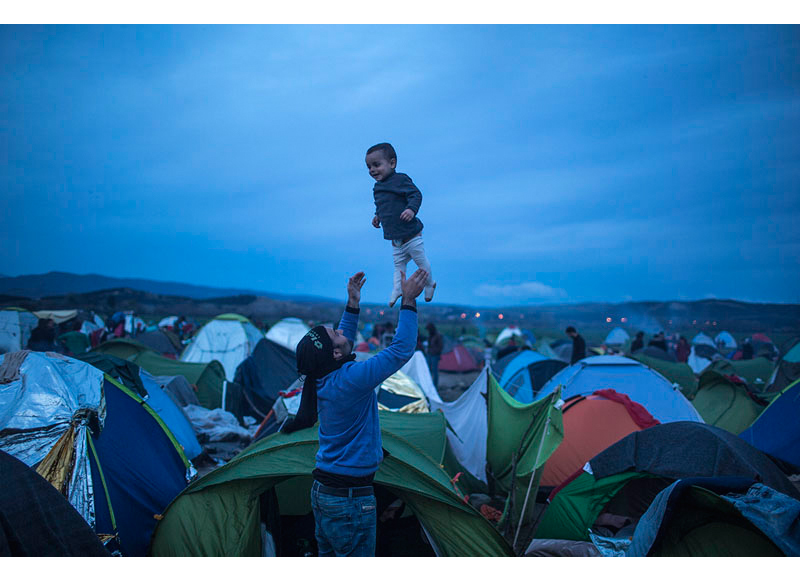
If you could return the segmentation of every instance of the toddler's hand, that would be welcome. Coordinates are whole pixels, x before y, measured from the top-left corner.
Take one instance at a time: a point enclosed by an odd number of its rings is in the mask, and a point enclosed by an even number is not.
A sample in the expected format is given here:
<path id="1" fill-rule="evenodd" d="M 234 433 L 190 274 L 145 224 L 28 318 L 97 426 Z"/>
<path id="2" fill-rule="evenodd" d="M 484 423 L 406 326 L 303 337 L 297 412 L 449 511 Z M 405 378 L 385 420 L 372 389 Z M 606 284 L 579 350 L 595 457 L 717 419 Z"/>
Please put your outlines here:
<path id="1" fill-rule="evenodd" d="M 400 219 L 407 222 L 412 220 L 416 213 L 409 209 L 405 209 L 400 215 Z"/>
<path id="2" fill-rule="evenodd" d="M 380 222 L 377 215 L 375 215 L 372 220 L 372 223 L 373 227 L 378 228 L 380 227 Z"/>

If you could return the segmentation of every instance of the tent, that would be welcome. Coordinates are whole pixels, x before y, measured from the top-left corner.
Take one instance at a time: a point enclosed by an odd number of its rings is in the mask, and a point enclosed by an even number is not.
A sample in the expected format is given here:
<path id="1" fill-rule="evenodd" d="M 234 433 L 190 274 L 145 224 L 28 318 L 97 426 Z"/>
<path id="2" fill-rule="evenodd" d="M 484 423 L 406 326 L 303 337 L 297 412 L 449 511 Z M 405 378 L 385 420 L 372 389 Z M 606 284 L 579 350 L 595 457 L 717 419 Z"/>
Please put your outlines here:
<path id="1" fill-rule="evenodd" d="M 427 362 L 424 353 L 420 351 L 415 351 L 411 358 L 400 370 L 419 386 L 430 404 L 442 402 L 438 392 L 433 382 Z"/>
<path id="2" fill-rule="evenodd" d="M 462 373 L 478 371 L 480 367 L 473 356 L 467 348 L 460 344 L 455 344 L 451 350 L 442 354 L 439 364 L 439 371 L 444 372 L 453 372 Z"/>
<path id="3" fill-rule="evenodd" d="M 800 556 L 800 534 L 791 532 L 800 522 L 800 501 L 781 494 L 762 484 L 744 478 L 732 477 L 712 478 L 689 478 L 678 480 L 658 494 L 637 525 L 629 544 L 621 555 L 632 557 L 652 556 L 657 557 L 755 557 Z M 601 546 L 605 539 L 599 539 Z"/>
<path id="4" fill-rule="evenodd" d="M 647 347 L 626 356 L 638 361 L 662 375 L 669 381 L 674 384 L 678 384 L 682 393 L 689 399 L 693 398 L 697 388 L 697 377 L 687 363 L 680 363 L 676 361 L 671 362 L 662 358 L 651 356 L 648 349 L 658 350 L 660 354 L 665 352 L 661 349 L 651 347 Z"/>
<path id="5" fill-rule="evenodd" d="M 715 348 L 705 344 L 692 344 L 687 363 L 694 373 L 698 375 L 706 368 L 710 365 L 712 361 L 719 355 Z"/>
<path id="6" fill-rule="evenodd" d="M 535 533 L 535 537 L 587 541 L 591 530 L 611 537 L 618 533 L 630 536 L 633 527 L 659 493 L 676 480 L 692 477 L 710 477 L 733 476 L 760 482 L 792 498 L 800 499 L 800 493 L 789 479 L 767 456 L 738 437 L 722 429 L 701 423 L 681 421 L 663 424 L 632 433 L 594 457 L 570 480 L 552 492 Z"/>
<path id="7" fill-rule="evenodd" d="M 661 375 L 637 361 L 626 357 L 613 355 L 605 355 L 586 358 L 562 370 L 551 378 L 539 393 L 538 397 L 546 396 L 560 384 L 563 389 L 563 397 L 568 398 L 577 395 L 587 395 L 601 389 L 608 388 L 629 396 L 631 400 L 641 405 L 661 423 L 686 420 L 691 421 L 702 421 L 700 415 L 681 392 L 679 387 L 675 386 Z"/>
<path id="8" fill-rule="evenodd" d="M 294 353 L 299 342 L 311 328 L 298 318 L 290 317 L 281 319 L 267 331 L 266 338 L 286 348 Z"/>
<path id="9" fill-rule="evenodd" d="M 604 344 L 612 346 L 621 346 L 627 343 L 630 339 L 630 335 L 623 329 L 619 327 L 616 327 L 609 332 L 605 340 L 604 339 Z"/>
<path id="10" fill-rule="evenodd" d="M 187 458 L 191 460 L 198 456 L 202 450 L 189 420 L 167 391 L 164 381 L 157 380 L 154 376 L 134 363 L 107 354 L 95 353 L 89 353 L 76 358 L 94 366 L 115 379 L 133 391 L 144 399 L 160 417 L 175 437 Z"/>
<path id="11" fill-rule="evenodd" d="M 737 343 L 734 337 L 730 333 L 726 331 L 722 331 L 715 337 L 714 341 L 717 348 L 733 349 L 737 349 Z"/>
<path id="12" fill-rule="evenodd" d="M 178 336 L 173 332 L 160 326 L 157 330 L 143 332 L 136 335 L 135 340 L 164 356 L 173 359 L 177 359 L 183 350 L 183 346 Z"/>
<path id="13" fill-rule="evenodd" d="M 219 360 L 225 370 L 225 374 L 228 381 L 233 381 L 236 369 L 240 363 L 252 353 L 258 343 L 264 336 L 247 318 L 236 314 L 224 314 L 216 317 L 201 328 L 181 355 L 180 360 L 184 362 L 209 362 L 213 360 Z"/>
<path id="14" fill-rule="evenodd" d="M 240 415 L 241 411 L 235 411 L 239 405 L 235 384 L 231 385 L 225 378 L 225 371 L 220 362 L 216 360 L 204 363 L 193 363 L 174 360 L 164 357 L 147 347 L 133 340 L 127 339 L 116 339 L 102 343 L 91 352 L 106 353 L 135 363 L 155 376 L 163 377 L 182 375 L 195 388 L 199 404 L 209 409 L 222 408 Z"/>
<path id="15" fill-rule="evenodd" d="M 707 335 L 702 332 L 700 332 L 692 339 L 691 344 L 696 345 L 707 345 L 711 347 L 716 351 L 717 346 L 713 339 Z"/>
<path id="16" fill-rule="evenodd" d="M 23 462 L 0 450 L 0 478 L 5 493 L 0 494 L 0 557 L 55 557 L 74 556 L 81 557 L 110 555 L 88 524 L 68 501 L 46 480 Z"/>
<path id="17" fill-rule="evenodd" d="M 605 389 L 586 396 L 576 396 L 566 400 L 562 408 L 563 440 L 550 457 L 545 465 L 540 485 L 557 487 L 580 469 L 593 457 L 629 434 L 659 424 L 645 408 L 611 389 Z"/>
<path id="18" fill-rule="evenodd" d="M 741 433 L 740 437 L 755 447 L 768 454 L 795 466 L 796 472 L 800 473 L 800 415 L 800 378 L 779 393 L 766 408 L 762 411 L 751 425 Z"/>
<path id="19" fill-rule="evenodd" d="M 159 514 L 196 473 L 174 436 L 151 406 L 138 394 L 90 364 L 57 354 L 22 351 L 0 356 L 0 373 L 6 381 L 0 393 L 0 449 L 33 467 L 62 493 L 110 548 L 126 556 L 140 556 L 145 554 Z"/>
<path id="20" fill-rule="evenodd" d="M 26 348 L 32 331 L 38 324 L 38 318 L 32 313 L 24 309 L 12 308 L 0 310 L 0 354 L 22 350 Z"/>
<path id="21" fill-rule="evenodd" d="M 791 384 L 800 379 L 800 339 L 797 339 L 793 346 L 779 359 L 772 374 L 769 379 L 766 391 L 773 393 L 781 392 Z"/>
<path id="22" fill-rule="evenodd" d="M 521 345 L 526 342 L 527 338 L 519 327 L 513 326 L 507 326 L 498 335 L 493 344 L 497 347 L 510 340 L 513 336 Z"/>
<path id="23" fill-rule="evenodd" d="M 567 366 L 565 362 L 547 358 L 535 351 L 529 350 L 523 350 L 509 354 L 498 361 L 492 368 L 499 385 L 517 400 L 523 403 L 529 403 L 533 401 L 536 393 L 556 373 Z"/>
<path id="24" fill-rule="evenodd" d="M 314 526 L 310 505 L 310 489 L 318 442 L 318 428 L 314 427 L 289 434 L 277 433 L 253 444 L 228 463 L 190 485 L 167 509 L 154 534 L 152 556 L 259 556 L 267 553 L 280 556 L 299 555 L 294 547 L 301 543 L 306 546 L 301 553 L 315 554 Z M 507 556 L 514 555 L 507 543 L 488 521 L 463 498 L 442 465 L 446 460 L 445 420 L 441 414 L 400 414 L 381 411 L 382 445 L 389 452 L 376 474 L 374 482 L 379 514 L 384 514 L 391 502 L 403 501 L 405 517 L 378 523 L 376 555 Z"/>
<path id="25" fill-rule="evenodd" d="M 252 353 L 238 366 L 234 378 L 234 382 L 242 386 L 242 395 L 249 409 L 249 414 L 256 416 L 261 420 L 265 418 L 278 398 L 278 392 L 287 390 L 298 378 L 297 366 L 295 352 L 271 340 L 262 339 L 257 344 Z"/>
<path id="26" fill-rule="evenodd" d="M 757 357 L 749 360 L 739 360 L 717 359 L 713 360 L 709 366 L 705 367 L 704 372 L 712 370 L 725 375 L 736 375 L 745 381 L 751 388 L 755 392 L 764 392 L 767 388 L 775 368 L 775 364 L 767 358 L 761 357 Z"/>
<path id="27" fill-rule="evenodd" d="M 765 403 L 753 396 L 746 382 L 731 374 L 726 375 L 717 370 L 709 369 L 701 374 L 698 381 L 698 389 L 692 403 L 707 424 L 716 426 L 737 435 L 747 428 L 764 409 Z"/>

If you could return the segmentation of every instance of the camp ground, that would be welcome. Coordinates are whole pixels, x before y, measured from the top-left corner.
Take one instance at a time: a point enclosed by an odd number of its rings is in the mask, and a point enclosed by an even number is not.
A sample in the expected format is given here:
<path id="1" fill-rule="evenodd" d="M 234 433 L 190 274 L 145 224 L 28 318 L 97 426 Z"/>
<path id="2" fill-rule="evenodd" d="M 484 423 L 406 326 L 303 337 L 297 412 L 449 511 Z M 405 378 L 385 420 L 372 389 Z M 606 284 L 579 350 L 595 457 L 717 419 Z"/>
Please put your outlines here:
<path id="1" fill-rule="evenodd" d="M 173 434 L 159 416 L 141 396 L 108 374 L 87 363 L 53 353 L 20 351 L 0 356 L 0 368 L 4 381 L 0 394 L 0 449 L 32 467 L 60 491 L 110 550 L 128 556 L 141 556 L 146 554 L 157 517 L 196 473 Z"/>

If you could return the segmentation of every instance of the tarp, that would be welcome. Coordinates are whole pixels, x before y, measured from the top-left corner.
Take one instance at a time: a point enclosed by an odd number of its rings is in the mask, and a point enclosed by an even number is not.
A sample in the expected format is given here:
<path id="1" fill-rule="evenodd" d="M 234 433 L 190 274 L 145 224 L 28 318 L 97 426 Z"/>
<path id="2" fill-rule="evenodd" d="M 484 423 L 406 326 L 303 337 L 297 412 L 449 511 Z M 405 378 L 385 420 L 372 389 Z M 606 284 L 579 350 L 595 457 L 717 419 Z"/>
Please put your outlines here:
<path id="1" fill-rule="evenodd" d="M 52 320 L 57 324 L 61 324 L 75 318 L 78 314 L 78 310 L 74 309 L 69 310 L 39 310 L 32 313 L 40 319 L 48 319 Z"/>
<path id="2" fill-rule="evenodd" d="M 30 338 L 31 332 L 38 324 L 38 319 L 33 313 L 19 309 L 7 309 L 5 310 L 0 310 L 0 354 L 19 351 L 25 349 Z"/>
<path id="3" fill-rule="evenodd" d="M 411 378 L 421 389 L 430 404 L 441 404 L 442 401 L 432 379 L 429 368 L 424 355 L 421 351 L 415 351 L 411 358 L 400 370 Z"/>
<path id="4" fill-rule="evenodd" d="M 644 406 L 653 417 L 662 423 L 686 420 L 703 422 L 701 416 L 681 392 L 679 387 L 674 386 L 661 375 L 635 360 L 620 356 L 605 355 L 586 358 L 564 369 L 552 377 L 539 393 L 539 397 L 545 396 L 558 385 L 563 385 L 562 397 L 569 398 L 576 395 L 587 395 L 601 389 L 608 388 L 627 395 L 634 401 Z"/>
<path id="5" fill-rule="evenodd" d="M 226 314 L 218 316 L 203 326 L 193 338 L 182 354 L 180 360 L 184 362 L 209 362 L 213 360 L 218 360 L 225 370 L 226 379 L 230 382 L 234 380 L 236 369 L 243 360 L 251 355 L 257 344 L 264 336 L 250 321 L 239 315 Z"/>
<path id="6" fill-rule="evenodd" d="M 310 512 L 309 492 L 318 444 L 318 431 L 316 427 L 289 434 L 277 433 L 253 444 L 229 462 L 188 487 L 167 509 L 154 535 L 152 556 L 258 556 L 262 554 L 262 541 L 259 521 L 263 494 L 275 488 L 279 511 L 298 514 Z M 381 411 L 380 416 L 383 446 L 389 452 L 375 476 L 376 493 L 384 490 L 404 501 L 423 528 L 436 554 L 443 556 L 510 556 L 514 553 L 493 526 L 458 494 L 449 475 L 441 466 L 445 452 L 445 420 L 440 414 L 400 414 Z"/>

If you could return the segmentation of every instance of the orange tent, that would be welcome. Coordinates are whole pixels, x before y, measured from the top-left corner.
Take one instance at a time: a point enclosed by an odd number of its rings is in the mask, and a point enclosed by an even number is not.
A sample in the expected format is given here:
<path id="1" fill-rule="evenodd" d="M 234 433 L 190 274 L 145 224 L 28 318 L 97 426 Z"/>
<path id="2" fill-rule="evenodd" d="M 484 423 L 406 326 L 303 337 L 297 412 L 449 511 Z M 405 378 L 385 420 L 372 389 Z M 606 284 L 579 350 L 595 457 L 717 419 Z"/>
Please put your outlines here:
<path id="1" fill-rule="evenodd" d="M 564 437 L 561 443 L 545 463 L 540 486 L 557 486 L 564 482 L 596 455 L 629 434 L 660 423 L 646 411 L 643 406 L 631 400 L 627 396 L 610 389 L 606 389 L 587 396 L 576 396 L 567 400 L 562 410 Z"/>

